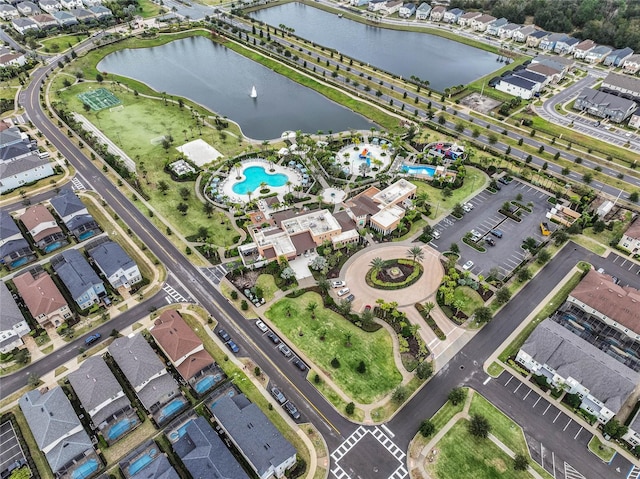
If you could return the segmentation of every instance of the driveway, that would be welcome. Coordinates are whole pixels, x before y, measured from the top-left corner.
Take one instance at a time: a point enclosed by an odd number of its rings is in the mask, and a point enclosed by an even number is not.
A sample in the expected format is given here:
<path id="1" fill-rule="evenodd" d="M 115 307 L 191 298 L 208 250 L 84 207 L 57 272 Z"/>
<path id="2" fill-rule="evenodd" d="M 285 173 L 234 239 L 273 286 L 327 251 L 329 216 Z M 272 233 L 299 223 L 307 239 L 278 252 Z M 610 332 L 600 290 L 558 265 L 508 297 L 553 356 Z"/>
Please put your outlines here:
<path id="1" fill-rule="evenodd" d="M 545 221 L 545 214 L 553 206 L 547 201 L 549 194 L 514 179 L 509 185 L 499 185 L 503 188 L 494 194 L 485 189 L 469 201 L 475 208 L 458 220 L 450 215 L 441 220 L 434 228 L 441 233 L 441 239 L 432 241 L 431 245 L 442 251 L 448 250 L 453 242 L 459 246 L 461 257 L 459 261 L 461 265 L 470 259 L 474 264 L 471 273 L 488 276 L 491 268 L 497 267 L 503 276 L 510 274 L 522 261 L 528 253 L 520 247 L 526 237 L 534 237 L 539 243 L 543 238 L 539 226 L 540 222 Z M 522 195 L 521 204 L 533 203 L 533 210 L 531 214 L 523 210 L 520 223 L 518 223 L 497 212 L 504 202 L 515 200 L 518 194 Z M 496 243 L 493 247 L 485 243 L 486 252 L 482 253 L 465 244 L 462 239 L 472 228 L 482 234 L 481 243 L 486 238 L 493 238 Z M 503 233 L 502 238 L 494 237 L 488 232 L 493 229 L 500 229 Z M 551 229 L 555 226 L 552 222 L 548 224 Z"/>

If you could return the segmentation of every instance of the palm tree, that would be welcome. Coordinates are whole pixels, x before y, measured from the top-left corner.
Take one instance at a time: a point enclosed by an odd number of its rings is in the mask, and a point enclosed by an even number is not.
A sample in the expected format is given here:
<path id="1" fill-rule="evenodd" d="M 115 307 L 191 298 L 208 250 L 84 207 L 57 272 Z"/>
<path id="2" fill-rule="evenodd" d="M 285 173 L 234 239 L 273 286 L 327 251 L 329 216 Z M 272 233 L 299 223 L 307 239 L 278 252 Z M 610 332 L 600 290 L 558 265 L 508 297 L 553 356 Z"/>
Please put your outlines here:
<path id="1" fill-rule="evenodd" d="M 236 170 L 236 179 L 238 180 L 241 178 L 240 173 L 241 168 L 241 164 L 240 162 L 236 162 L 234 165 L 234 167 Z"/>
<path id="2" fill-rule="evenodd" d="M 317 284 L 318 288 L 324 293 L 327 293 L 330 287 L 330 283 L 328 279 L 323 276 L 318 279 Z"/>
<path id="3" fill-rule="evenodd" d="M 424 259 L 424 253 L 423 249 L 419 246 L 413 246 L 407 250 L 407 257 L 411 258 L 414 262 L 421 261 Z"/>
<path id="4" fill-rule="evenodd" d="M 212 215 L 214 211 L 213 205 L 207 201 L 204 205 L 203 208 L 204 213 L 207 215 L 207 218 L 211 218 Z"/>
<path id="5" fill-rule="evenodd" d="M 382 258 L 378 257 L 377 257 L 373 259 L 372 259 L 369 265 L 376 273 L 376 274 L 385 266 L 385 262 Z"/>
<path id="6" fill-rule="evenodd" d="M 316 319 L 315 312 L 318 307 L 318 304 L 315 302 L 311 302 L 307 305 L 306 310 L 311 313 L 311 317 L 312 319 Z"/>

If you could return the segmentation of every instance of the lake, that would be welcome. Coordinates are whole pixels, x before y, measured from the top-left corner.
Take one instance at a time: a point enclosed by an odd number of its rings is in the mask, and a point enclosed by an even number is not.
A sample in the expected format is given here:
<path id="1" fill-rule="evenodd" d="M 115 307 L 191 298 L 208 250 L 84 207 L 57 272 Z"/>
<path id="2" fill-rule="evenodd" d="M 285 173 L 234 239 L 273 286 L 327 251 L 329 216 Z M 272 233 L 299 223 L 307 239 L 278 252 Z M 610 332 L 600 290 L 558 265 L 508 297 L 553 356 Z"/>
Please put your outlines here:
<path id="1" fill-rule="evenodd" d="M 96 65 L 98 70 L 131 78 L 145 83 L 156 91 L 187 98 L 239 124 L 245 136 L 259 140 L 279 138 L 283 132 L 289 130 L 315 134 L 318 130 L 335 132 L 353 129 L 369 129 L 375 125 L 364 117 L 330 100 L 316 92 L 274 72 L 269 69 L 203 37 L 190 37 L 152 48 L 126 49 L 108 55 Z M 254 85 L 258 95 L 254 100 L 249 96 Z"/>
<path id="2" fill-rule="evenodd" d="M 276 27 L 282 24 L 295 29 L 296 35 L 326 47 L 332 48 L 345 55 L 407 78 L 414 76 L 430 81 L 430 87 L 441 92 L 446 88 L 469 83 L 494 71 L 504 65 L 496 61 L 498 56 L 492 53 L 438 36 L 424 33 L 393 30 L 372 26 L 344 18 L 340 18 L 335 14 L 296 2 L 259 10 L 249 14 L 254 18 Z M 408 24 L 416 23 L 412 18 Z"/>

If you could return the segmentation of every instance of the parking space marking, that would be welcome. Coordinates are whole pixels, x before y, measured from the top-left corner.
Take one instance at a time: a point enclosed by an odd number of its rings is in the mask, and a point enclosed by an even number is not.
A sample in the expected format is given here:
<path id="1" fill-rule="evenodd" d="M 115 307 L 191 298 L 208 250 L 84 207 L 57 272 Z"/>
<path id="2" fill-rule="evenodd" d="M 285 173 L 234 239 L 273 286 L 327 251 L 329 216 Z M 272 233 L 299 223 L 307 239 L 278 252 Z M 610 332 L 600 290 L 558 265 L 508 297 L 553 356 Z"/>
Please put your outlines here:
<path id="1" fill-rule="evenodd" d="M 583 429 L 582 425 L 574 437 L 574 440 L 576 440 L 578 436 Z"/>
<path id="2" fill-rule="evenodd" d="M 533 404 L 532 408 L 535 408 L 538 403 L 542 398 L 541 396 L 538 396 L 538 398 L 534 404 Z"/>
<path id="3" fill-rule="evenodd" d="M 553 421 L 554 424 L 558 418 L 562 413 L 561 411 L 558 411 L 558 413 L 554 420 Z"/>
<path id="4" fill-rule="evenodd" d="M 549 403 L 547 407 L 543 413 L 542 415 L 545 415 L 548 410 L 551 406 L 551 403 Z"/>
<path id="5" fill-rule="evenodd" d="M 521 381 L 513 392 L 515 394 L 522 385 Z"/>
<path id="6" fill-rule="evenodd" d="M 566 479 L 586 479 L 585 477 L 569 464 L 565 462 L 564 465 L 564 474 Z"/>
<path id="7" fill-rule="evenodd" d="M 566 430 L 570 424 L 571 424 L 572 420 L 570 417 L 569 420 L 563 429 L 563 432 L 566 431 Z"/>
<path id="8" fill-rule="evenodd" d="M 522 399 L 524 401 L 529 395 L 532 391 L 530 388 L 529 390 L 526 394 Z"/>
<path id="9" fill-rule="evenodd" d="M 640 476 L 640 466 L 636 466 L 634 465 L 629 473 L 627 477 L 627 479 L 638 479 Z"/>
<path id="10" fill-rule="evenodd" d="M 510 382 L 513 378 L 514 377 L 510 375 L 508 381 L 504 384 L 505 388 Z"/>

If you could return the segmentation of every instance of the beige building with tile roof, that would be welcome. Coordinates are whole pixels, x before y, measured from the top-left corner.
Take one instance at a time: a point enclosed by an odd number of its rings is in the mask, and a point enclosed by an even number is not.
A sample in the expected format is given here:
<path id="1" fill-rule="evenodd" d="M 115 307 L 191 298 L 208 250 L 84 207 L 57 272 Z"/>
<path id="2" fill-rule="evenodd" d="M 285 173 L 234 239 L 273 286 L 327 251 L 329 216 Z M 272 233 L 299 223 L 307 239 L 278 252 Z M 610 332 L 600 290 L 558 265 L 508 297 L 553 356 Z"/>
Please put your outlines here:
<path id="1" fill-rule="evenodd" d="M 73 316 L 73 314 L 63 296 L 56 286 L 52 279 L 46 271 L 35 268 L 18 276 L 13 279 L 14 284 L 33 318 L 40 324 L 44 326 L 50 323 L 54 328 Z"/>

